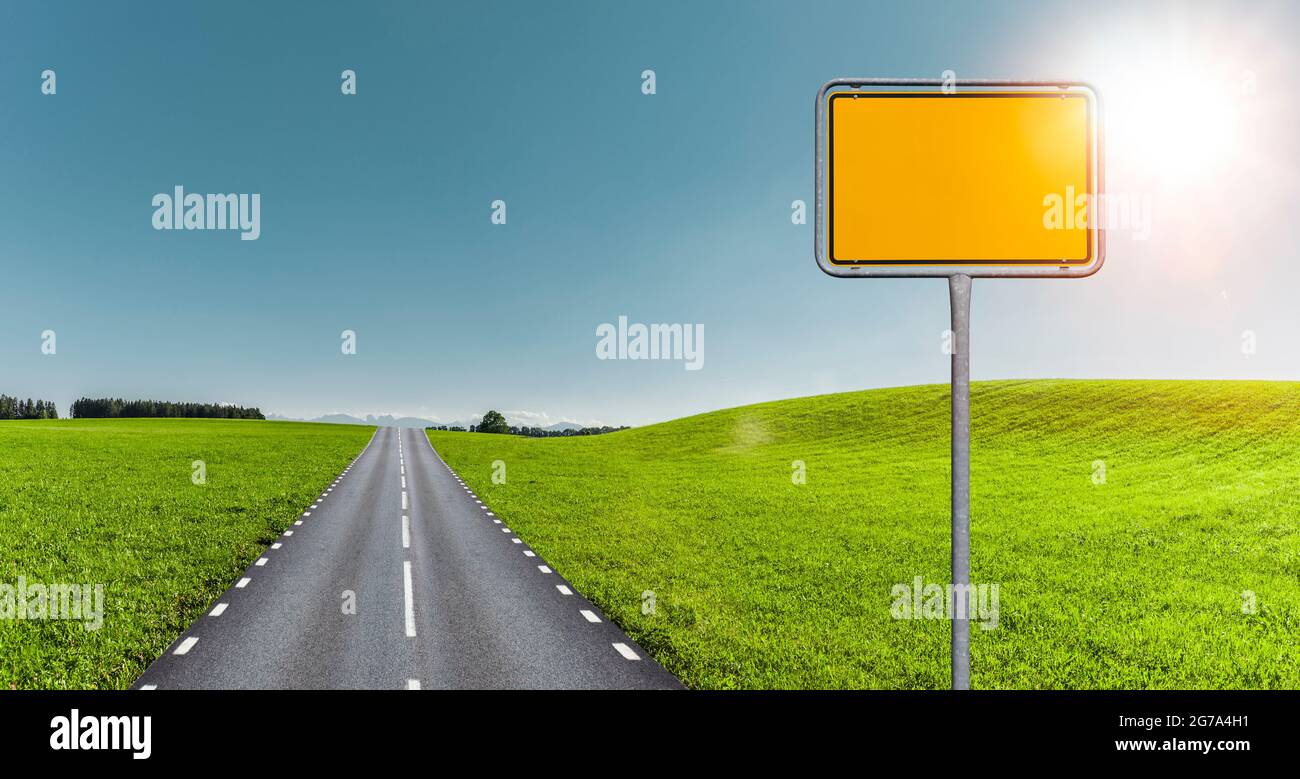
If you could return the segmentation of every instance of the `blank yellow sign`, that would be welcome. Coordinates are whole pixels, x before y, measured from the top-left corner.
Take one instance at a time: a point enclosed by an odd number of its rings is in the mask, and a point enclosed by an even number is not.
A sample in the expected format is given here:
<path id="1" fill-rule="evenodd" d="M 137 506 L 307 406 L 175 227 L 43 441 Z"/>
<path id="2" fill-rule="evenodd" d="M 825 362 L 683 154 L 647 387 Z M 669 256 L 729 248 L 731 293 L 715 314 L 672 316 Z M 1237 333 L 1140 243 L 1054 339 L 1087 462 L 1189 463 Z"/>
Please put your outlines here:
<path id="1" fill-rule="evenodd" d="M 1046 90 L 944 94 L 940 92 L 837 92 L 828 96 L 828 211 L 829 261 L 835 265 L 1087 265 L 1093 259 L 1089 220 L 1094 196 L 1092 106 L 1083 93 Z"/>

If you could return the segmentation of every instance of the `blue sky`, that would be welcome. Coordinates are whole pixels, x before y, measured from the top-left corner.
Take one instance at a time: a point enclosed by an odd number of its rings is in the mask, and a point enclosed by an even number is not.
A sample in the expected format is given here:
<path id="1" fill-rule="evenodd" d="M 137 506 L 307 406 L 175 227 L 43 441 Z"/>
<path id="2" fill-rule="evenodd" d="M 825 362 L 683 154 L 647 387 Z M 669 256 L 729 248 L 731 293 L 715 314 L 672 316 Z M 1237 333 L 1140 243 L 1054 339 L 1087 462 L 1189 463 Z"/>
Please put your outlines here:
<path id="1" fill-rule="evenodd" d="M 71 3 L 0 8 L 0 345 L 0 393 L 55 399 L 62 410 L 78 395 L 237 402 L 284 415 L 399 413 L 453 421 L 496 407 L 519 421 L 647 422 L 773 398 L 947 380 L 949 362 L 938 347 L 949 318 L 944 280 L 835 280 L 813 262 L 811 225 L 791 224 L 790 202 L 812 199 L 812 99 L 820 83 L 837 76 L 1071 77 L 1096 82 L 1107 104 L 1108 188 L 1152 203 L 1150 239 L 1113 234 L 1102 273 L 1083 281 L 976 281 L 973 298 L 972 377 L 1300 378 L 1300 257 L 1293 228 L 1297 199 L 1296 11 L 1283 4 L 871 3 L 812 2 L 287 4 L 226 2 L 200 5 Z M 261 193 L 261 238 L 242 242 L 234 232 L 154 231 L 151 198 L 179 184 L 192 192 Z M 691 372 L 675 361 L 599 361 L 595 328 L 623 315 L 635 322 L 699 323 L 705 327 L 705 367 Z M 340 94 L 342 69 L 357 71 L 358 95 Z M 340 331 L 357 332 L 357 355 L 341 355 Z M 492 200 L 507 201 L 507 225 L 490 223 Z M 641 94 L 642 70 L 656 70 L 657 94 Z M 57 333 L 57 355 L 41 354 L 41 331 Z M 41 73 L 56 70 L 57 95 L 41 94 Z"/>

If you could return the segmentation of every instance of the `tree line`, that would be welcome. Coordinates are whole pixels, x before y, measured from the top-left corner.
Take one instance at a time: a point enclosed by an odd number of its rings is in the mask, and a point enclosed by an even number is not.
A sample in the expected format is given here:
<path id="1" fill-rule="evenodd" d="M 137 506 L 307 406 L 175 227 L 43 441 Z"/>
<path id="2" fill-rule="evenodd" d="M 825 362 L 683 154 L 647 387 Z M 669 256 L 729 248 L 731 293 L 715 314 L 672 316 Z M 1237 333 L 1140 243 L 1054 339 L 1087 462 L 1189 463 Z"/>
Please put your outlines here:
<path id="1" fill-rule="evenodd" d="M 34 400 L 30 398 L 25 400 L 5 395 L 0 395 L 0 419 L 59 419 L 55 402 L 39 399 Z"/>
<path id="2" fill-rule="evenodd" d="M 70 414 L 72 418 L 195 418 L 248 419 L 263 420 L 264 416 L 259 408 L 207 403 L 174 402 L 147 400 L 125 400 L 118 398 L 80 398 L 71 405 Z"/>
<path id="3" fill-rule="evenodd" d="M 466 427 L 456 426 L 431 426 L 425 429 L 458 432 L 477 432 L 516 435 L 530 437 L 566 437 L 602 434 L 630 428 L 626 426 L 613 427 L 609 426 L 585 427 L 573 429 L 549 430 L 541 427 L 521 426 L 509 426 L 501 412 L 489 410 L 483 417 L 479 424 Z"/>

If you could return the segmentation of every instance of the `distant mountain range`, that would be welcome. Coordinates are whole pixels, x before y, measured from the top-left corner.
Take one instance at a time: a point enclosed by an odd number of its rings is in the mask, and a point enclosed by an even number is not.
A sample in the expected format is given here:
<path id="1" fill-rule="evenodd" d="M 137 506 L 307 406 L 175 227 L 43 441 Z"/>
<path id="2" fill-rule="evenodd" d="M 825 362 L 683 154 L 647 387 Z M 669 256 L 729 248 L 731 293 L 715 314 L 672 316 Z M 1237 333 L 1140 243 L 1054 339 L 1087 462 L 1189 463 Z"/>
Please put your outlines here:
<path id="1" fill-rule="evenodd" d="M 266 416 L 267 420 L 284 421 L 301 421 L 322 423 L 384 426 L 410 428 L 422 428 L 439 424 L 427 419 L 412 417 L 397 417 L 390 415 L 368 415 L 364 418 L 340 413 L 324 415 L 310 419 L 295 418 L 272 414 Z"/>
<path id="2" fill-rule="evenodd" d="M 436 422 L 428 419 L 413 417 L 397 417 L 390 415 L 367 415 L 363 418 L 337 412 L 309 419 L 296 418 L 273 414 L 267 414 L 265 419 L 275 421 L 300 421 L 320 423 L 384 426 L 407 428 L 423 428 L 436 425 L 440 426 L 468 428 L 472 424 L 477 424 L 480 418 L 476 417 L 469 421 Z M 578 430 L 582 425 L 570 422 L 559 422 L 542 428 L 549 431 Z"/>

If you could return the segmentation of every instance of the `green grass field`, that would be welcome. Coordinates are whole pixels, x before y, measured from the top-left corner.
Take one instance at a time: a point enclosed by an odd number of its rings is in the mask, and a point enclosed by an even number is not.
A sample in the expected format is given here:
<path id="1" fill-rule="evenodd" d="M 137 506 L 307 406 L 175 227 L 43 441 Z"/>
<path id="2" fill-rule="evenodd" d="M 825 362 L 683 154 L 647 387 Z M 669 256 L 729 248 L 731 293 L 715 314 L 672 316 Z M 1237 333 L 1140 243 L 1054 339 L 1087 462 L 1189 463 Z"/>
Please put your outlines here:
<path id="1" fill-rule="evenodd" d="M 727 410 L 597 437 L 554 440 L 431 431 L 434 446 L 512 528 L 684 682 L 696 688 L 947 688 L 949 622 L 891 618 L 894 584 L 949 582 L 949 411 L 947 386 L 925 386 L 796 399 Z M 977 382 L 972 396 L 972 581 L 999 585 L 1000 615 L 996 630 L 973 629 L 972 686 L 984 688 L 1294 688 L 1300 685 L 1300 383 L 1112 381 Z M 795 460 L 806 463 L 807 484 L 791 483 Z M 506 463 L 506 484 L 491 482 L 494 460 Z M 654 610 L 642 609 L 645 592 L 653 592 Z"/>
<path id="2" fill-rule="evenodd" d="M 15 586 L 20 575 L 29 582 L 104 584 L 103 628 L 88 632 L 80 622 L 0 620 L 0 688 L 125 688 L 236 578 L 365 445 L 374 428 L 341 425 L 186 419 L 0 421 L 0 582 Z M 191 479 L 195 459 L 206 463 L 206 485 L 195 485 Z"/>

